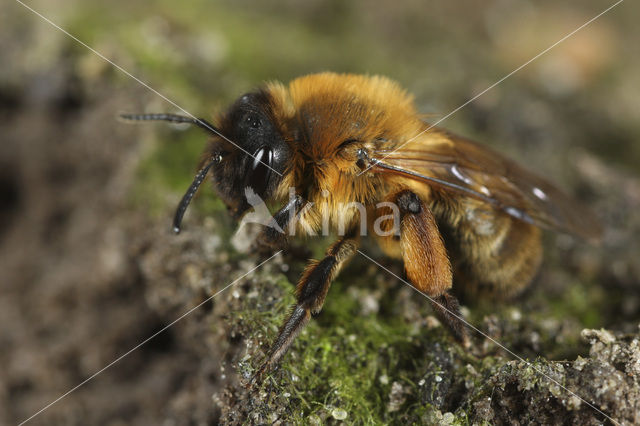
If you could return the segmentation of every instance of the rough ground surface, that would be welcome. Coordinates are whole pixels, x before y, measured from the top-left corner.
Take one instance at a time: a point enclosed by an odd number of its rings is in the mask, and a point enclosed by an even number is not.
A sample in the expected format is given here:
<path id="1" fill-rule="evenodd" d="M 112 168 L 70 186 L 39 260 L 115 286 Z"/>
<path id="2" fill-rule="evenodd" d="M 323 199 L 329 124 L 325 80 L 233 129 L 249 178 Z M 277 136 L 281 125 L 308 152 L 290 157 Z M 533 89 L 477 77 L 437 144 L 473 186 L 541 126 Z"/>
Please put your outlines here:
<path id="1" fill-rule="evenodd" d="M 522 298 L 506 304 L 478 303 L 464 309 L 468 321 L 523 359 L 518 359 L 488 338 L 475 334 L 468 352 L 457 346 L 434 318 L 424 299 L 364 258 L 355 258 L 331 288 L 324 311 L 301 334 L 279 370 L 252 392 L 244 386 L 259 363 L 293 299 L 292 290 L 306 260 L 288 253 L 280 254 L 249 275 L 242 276 L 265 259 L 247 251 L 248 234 L 234 234 L 234 226 L 207 190 L 187 215 L 184 232 L 175 237 L 168 232 L 171 211 L 191 177 L 203 139 L 199 132 L 125 126 L 113 119 L 119 111 L 168 108 L 47 26 L 41 26 L 17 6 L 1 14 L 0 72 L 0 422 L 16 425 L 115 360 L 119 361 L 33 419 L 31 424 L 143 424 L 289 423 L 607 424 L 606 418 L 586 402 L 622 424 L 640 424 L 640 184 L 638 138 L 638 60 L 631 54 L 623 64 L 613 60 L 636 42 L 627 25 L 634 13 L 622 13 L 594 28 L 597 38 L 585 40 L 593 57 L 574 44 L 562 52 L 584 76 L 579 80 L 541 79 L 535 72 L 460 111 L 457 131 L 467 130 L 551 177 L 591 206 L 607 228 L 601 247 L 591 247 L 567 237 L 547 234 L 545 264 L 531 289 Z M 212 35 L 201 4 L 176 11 L 169 1 L 164 12 L 133 9 L 114 15 L 98 8 L 59 10 L 69 27 L 117 60 L 209 111 L 212 95 L 230 99 L 263 79 L 282 78 L 318 69 L 378 70 L 413 84 L 422 110 L 435 109 L 423 93 L 438 93 L 452 103 L 436 103 L 438 109 L 451 110 L 480 90 L 465 83 L 478 78 L 469 70 L 492 69 L 481 89 L 537 52 L 514 27 L 498 25 L 497 10 L 483 12 L 491 30 L 512 35 L 527 58 L 511 58 L 508 46 L 468 43 L 484 24 L 458 10 L 433 11 L 434 19 L 417 15 L 422 7 L 388 10 L 381 6 L 357 22 L 362 6 L 328 11 L 314 3 L 293 15 L 300 25 L 284 26 L 267 6 L 256 6 L 259 19 L 228 6 L 218 11 L 224 33 Z M 429 69 L 420 58 L 474 57 L 477 48 L 497 53 L 490 65 L 469 63 L 451 70 L 436 60 Z M 383 56 L 379 65 L 365 56 L 345 59 L 335 53 L 337 44 L 350 53 L 380 31 L 368 50 Z M 426 18 L 439 31 L 452 22 L 462 22 L 444 44 L 430 32 L 420 39 Z M 384 259 L 372 245 L 363 250 L 399 275 L 402 265 Z M 235 284 L 173 325 L 175 320 L 236 279 Z M 389 52 L 412 59 L 404 67 L 388 65 Z M 329 240 L 302 243 L 317 256 Z M 532 22 L 511 9 L 505 22 Z M 596 13 L 598 6 L 578 14 L 576 26 Z M 272 43 L 251 51 L 269 29 Z M 318 38 L 333 27 L 340 40 Z M 169 328 L 130 353 L 141 342 L 171 324 Z M 549 8 L 539 19 L 563 15 Z M 303 65 L 286 62 L 283 51 Z M 244 69 L 246 74 L 229 72 L 229 66 Z"/>

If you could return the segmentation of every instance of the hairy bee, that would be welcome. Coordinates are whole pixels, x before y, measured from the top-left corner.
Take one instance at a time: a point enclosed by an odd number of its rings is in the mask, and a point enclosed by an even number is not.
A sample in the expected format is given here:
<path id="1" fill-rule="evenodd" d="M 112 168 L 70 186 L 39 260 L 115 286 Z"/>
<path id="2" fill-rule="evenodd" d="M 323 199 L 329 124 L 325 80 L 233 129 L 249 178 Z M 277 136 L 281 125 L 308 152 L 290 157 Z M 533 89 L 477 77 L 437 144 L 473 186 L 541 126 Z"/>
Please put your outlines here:
<path id="1" fill-rule="evenodd" d="M 183 214 L 202 181 L 211 172 L 215 190 L 237 219 L 251 208 L 246 192 L 283 206 L 273 216 L 275 226 L 266 227 L 258 238 L 259 244 L 274 247 L 285 245 L 289 234 L 305 235 L 317 233 L 324 226 L 340 236 L 327 250 L 324 259 L 311 261 L 297 284 L 297 301 L 258 373 L 259 377 L 278 363 L 309 318 L 321 310 L 330 284 L 344 265 L 356 252 L 363 232 L 372 235 L 387 254 L 403 259 L 406 276 L 413 286 L 431 297 L 436 314 L 461 342 L 467 340 L 456 297 L 448 291 L 453 289 L 457 294 L 479 296 L 488 294 L 505 297 L 518 293 L 530 283 L 541 262 L 541 228 L 550 228 L 574 234 L 589 240 L 598 240 L 600 229 L 595 219 L 584 209 L 545 180 L 529 172 L 490 149 L 425 123 L 414 107 L 413 99 L 396 83 L 384 77 L 323 73 L 298 78 L 285 85 L 274 82 L 241 97 L 216 121 L 216 127 L 205 120 L 169 114 L 123 115 L 125 119 L 187 122 L 198 125 L 212 134 L 197 176 L 180 203 L 174 221 L 174 230 L 178 233 Z"/>

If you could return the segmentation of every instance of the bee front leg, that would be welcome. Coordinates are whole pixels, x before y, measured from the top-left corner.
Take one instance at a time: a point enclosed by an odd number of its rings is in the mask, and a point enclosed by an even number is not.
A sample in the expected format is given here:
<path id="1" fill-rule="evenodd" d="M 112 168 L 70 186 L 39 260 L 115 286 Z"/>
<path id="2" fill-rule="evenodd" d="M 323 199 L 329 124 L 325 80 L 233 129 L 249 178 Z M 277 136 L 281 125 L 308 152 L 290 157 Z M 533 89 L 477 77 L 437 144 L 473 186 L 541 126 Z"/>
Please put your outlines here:
<path id="1" fill-rule="evenodd" d="M 300 212 L 303 205 L 303 201 L 302 197 L 296 195 L 283 207 L 273 215 L 273 221 L 259 233 L 253 245 L 253 249 L 258 252 L 266 254 L 271 254 L 274 250 L 287 248 L 288 244 L 287 234 L 289 227 L 294 219 Z"/>
<path id="2" fill-rule="evenodd" d="M 414 192 L 407 190 L 396 193 L 395 200 L 400 212 L 400 240 L 405 270 L 407 277 L 412 285 L 418 290 L 429 296 L 435 313 L 442 323 L 449 328 L 455 337 L 465 346 L 469 345 L 466 329 L 460 313 L 457 299 L 447 291 L 452 288 L 452 272 L 450 262 L 440 233 L 435 219 L 431 211 Z"/>
<path id="3" fill-rule="evenodd" d="M 337 241 L 329 247 L 324 258 L 320 261 L 313 261 L 308 264 L 297 286 L 296 292 L 297 302 L 293 307 L 290 315 L 280 329 L 279 334 L 269 351 L 266 360 L 252 379 L 252 384 L 260 381 L 266 373 L 276 366 L 287 351 L 295 338 L 312 316 L 320 312 L 332 281 L 337 275 L 346 262 L 356 253 L 358 245 L 356 237 L 352 234 L 350 236 L 346 236 Z"/>

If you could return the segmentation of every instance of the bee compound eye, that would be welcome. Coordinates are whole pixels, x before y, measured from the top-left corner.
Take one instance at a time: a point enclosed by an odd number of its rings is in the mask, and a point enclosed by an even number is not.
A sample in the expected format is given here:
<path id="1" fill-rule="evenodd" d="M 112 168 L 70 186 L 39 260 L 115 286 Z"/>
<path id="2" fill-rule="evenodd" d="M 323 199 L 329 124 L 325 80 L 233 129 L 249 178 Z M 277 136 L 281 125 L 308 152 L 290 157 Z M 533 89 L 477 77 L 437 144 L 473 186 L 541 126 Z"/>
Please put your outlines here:
<path id="1" fill-rule="evenodd" d="M 259 195 L 263 195 L 266 191 L 270 175 L 273 158 L 273 152 L 269 147 L 263 146 L 254 153 L 253 157 L 253 161 L 246 185 L 250 187 Z"/>

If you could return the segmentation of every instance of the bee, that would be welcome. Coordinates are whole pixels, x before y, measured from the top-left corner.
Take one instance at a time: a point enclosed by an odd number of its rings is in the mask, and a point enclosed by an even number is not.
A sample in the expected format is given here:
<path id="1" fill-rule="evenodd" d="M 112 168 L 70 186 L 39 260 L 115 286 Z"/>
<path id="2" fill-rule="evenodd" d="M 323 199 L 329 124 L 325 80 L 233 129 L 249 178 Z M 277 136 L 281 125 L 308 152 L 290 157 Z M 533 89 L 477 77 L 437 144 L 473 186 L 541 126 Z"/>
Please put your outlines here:
<path id="1" fill-rule="evenodd" d="M 178 233 L 186 209 L 201 183 L 210 173 L 215 191 L 236 219 L 249 211 L 248 192 L 281 207 L 272 217 L 276 226 L 265 227 L 256 239 L 259 246 L 272 248 L 285 247 L 290 235 L 316 235 L 322 227 L 338 235 L 323 259 L 310 261 L 296 286 L 296 302 L 255 377 L 259 378 L 278 365 L 297 335 L 314 314 L 320 313 L 332 281 L 357 251 L 363 234 L 371 235 L 387 255 L 402 259 L 407 280 L 419 291 L 429 296 L 437 316 L 460 342 L 469 343 L 456 297 L 509 297 L 520 293 L 531 281 L 540 266 L 542 255 L 541 228 L 559 230 L 596 242 L 601 230 L 593 215 L 554 186 L 487 147 L 426 123 L 415 108 L 413 98 L 394 81 L 380 76 L 322 73 L 300 77 L 285 85 L 275 81 L 240 97 L 216 122 L 215 126 L 206 120 L 171 114 L 122 115 L 128 120 L 157 120 L 192 123 L 212 134 L 198 172 L 179 205 L 174 218 L 174 231 Z"/>

